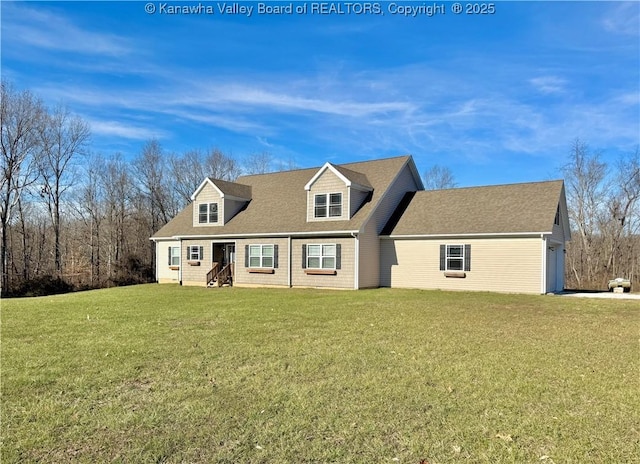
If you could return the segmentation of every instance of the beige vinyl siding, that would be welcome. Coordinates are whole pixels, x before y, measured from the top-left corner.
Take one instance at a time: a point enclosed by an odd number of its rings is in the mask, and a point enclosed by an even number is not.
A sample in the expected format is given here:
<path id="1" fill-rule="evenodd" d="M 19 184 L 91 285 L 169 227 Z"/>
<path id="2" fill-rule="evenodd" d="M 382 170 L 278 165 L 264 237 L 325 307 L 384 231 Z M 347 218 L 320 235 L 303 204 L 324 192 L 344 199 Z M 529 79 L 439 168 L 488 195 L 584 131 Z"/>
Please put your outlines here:
<path id="1" fill-rule="evenodd" d="M 374 221 L 377 235 L 381 232 L 402 199 L 407 192 L 414 192 L 418 190 L 415 179 L 408 165 L 405 165 L 382 199 L 378 207 L 373 214 L 370 220 Z"/>
<path id="2" fill-rule="evenodd" d="M 359 288 L 374 288 L 380 286 L 380 239 L 376 231 L 376 226 L 375 221 L 369 221 L 363 232 L 359 236 L 359 278 L 358 284 Z"/>
<path id="3" fill-rule="evenodd" d="M 351 237 L 328 237 L 326 238 L 305 238 L 292 240 L 292 285 L 302 287 L 321 287 L 354 289 L 354 265 L 355 239 Z M 303 244 L 341 244 L 341 269 L 336 270 L 336 275 L 310 275 L 306 274 L 302 266 L 302 248 Z"/>
<path id="4" fill-rule="evenodd" d="M 350 198 L 349 197 L 350 205 L 349 217 L 352 217 L 360 208 L 364 202 L 366 198 L 370 195 L 370 192 L 362 191 L 357 189 L 349 188 L 349 192 Z"/>
<path id="5" fill-rule="evenodd" d="M 386 195 L 381 201 L 379 206 L 365 225 L 362 232 L 359 236 L 359 254 L 360 258 L 359 267 L 359 288 L 365 288 L 376 287 L 380 286 L 380 241 L 379 234 L 397 207 L 399 203 L 407 192 L 417 191 L 418 187 L 409 167 L 406 165 L 389 188 Z"/>
<path id="6" fill-rule="evenodd" d="M 245 206 L 247 202 L 245 201 L 232 200 L 225 198 L 223 202 L 224 203 L 223 210 L 225 215 L 220 218 L 224 217 L 224 223 L 226 223 L 230 220 Z"/>
<path id="7" fill-rule="evenodd" d="M 211 240 L 183 240 L 181 250 L 182 276 L 182 285 L 191 285 L 206 286 L 206 276 L 212 267 L 212 254 Z M 187 246 L 203 246 L 203 259 L 199 260 L 200 265 L 196 266 L 190 265 L 189 262 L 195 262 L 187 258 Z"/>
<path id="8" fill-rule="evenodd" d="M 224 204 L 220 195 L 213 185 L 207 182 L 194 200 L 193 215 L 193 223 L 194 227 L 214 226 L 216 225 L 223 226 L 226 219 Z M 203 203 L 214 203 L 212 202 L 218 203 L 218 224 L 213 224 L 209 223 L 203 224 L 199 224 L 199 205 Z"/>
<path id="9" fill-rule="evenodd" d="M 345 183 L 335 174 L 330 169 L 326 169 L 323 173 L 313 184 L 307 194 L 307 221 L 332 221 L 349 219 L 349 206 L 348 189 Z M 314 218 L 315 194 L 330 194 L 332 193 L 342 193 L 342 215 L 338 217 Z M 327 208 L 329 206 L 327 202 Z"/>
<path id="10" fill-rule="evenodd" d="M 381 286 L 393 287 L 456 290 L 490 291 L 539 294 L 541 290 L 542 266 L 542 242 L 540 238 L 497 238 L 481 239 L 382 239 L 381 250 Z M 439 248 L 441 244 L 471 244 L 471 270 L 467 272 L 465 278 L 445 277 L 444 272 L 439 270 Z"/>
<path id="11" fill-rule="evenodd" d="M 160 283 L 178 283 L 180 278 L 180 273 L 179 269 L 171 269 L 169 265 L 169 247 L 180 247 L 180 241 L 156 241 L 157 259 L 157 265 L 156 269 L 157 271 L 156 280 Z"/>
<path id="12" fill-rule="evenodd" d="M 288 286 L 288 238 L 270 238 L 255 238 L 243 240 L 236 240 L 236 256 L 235 279 L 234 284 L 250 286 Z M 274 268 L 274 274 L 249 273 L 245 265 L 245 247 L 248 245 L 272 245 L 278 245 L 278 268 Z"/>

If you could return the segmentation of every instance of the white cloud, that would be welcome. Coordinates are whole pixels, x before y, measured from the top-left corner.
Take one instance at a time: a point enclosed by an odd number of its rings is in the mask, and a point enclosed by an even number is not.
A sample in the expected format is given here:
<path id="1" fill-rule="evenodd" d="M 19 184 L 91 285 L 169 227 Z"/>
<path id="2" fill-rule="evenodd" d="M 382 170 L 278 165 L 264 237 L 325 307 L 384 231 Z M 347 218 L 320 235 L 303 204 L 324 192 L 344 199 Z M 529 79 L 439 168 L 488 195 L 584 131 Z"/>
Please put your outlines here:
<path id="1" fill-rule="evenodd" d="M 626 2 L 618 3 L 612 11 L 603 18 L 602 23 L 605 29 L 605 30 L 618 34 L 633 36 L 640 36 L 640 3 L 633 1 L 635 2 Z"/>
<path id="2" fill-rule="evenodd" d="M 529 83 L 535 87 L 538 91 L 544 94 L 555 94 L 564 92 L 567 81 L 563 79 L 556 76 L 540 76 L 529 80 Z"/>
<path id="3" fill-rule="evenodd" d="M 121 56 L 130 53 L 130 47 L 124 38 L 113 34 L 104 34 L 91 31 L 76 25 L 63 16 L 57 15 L 51 11 L 24 6 L 21 2 L 3 2 L 2 12 L 3 16 L 2 26 L 3 41 L 11 43 L 15 46 L 27 46 L 41 49 L 94 55 Z"/>
<path id="4" fill-rule="evenodd" d="M 138 140 L 145 140 L 164 137 L 166 134 L 164 130 L 160 130 L 126 124 L 120 122 L 107 120 L 87 119 L 89 125 L 93 134 L 109 137 L 117 137 L 125 139 Z"/>

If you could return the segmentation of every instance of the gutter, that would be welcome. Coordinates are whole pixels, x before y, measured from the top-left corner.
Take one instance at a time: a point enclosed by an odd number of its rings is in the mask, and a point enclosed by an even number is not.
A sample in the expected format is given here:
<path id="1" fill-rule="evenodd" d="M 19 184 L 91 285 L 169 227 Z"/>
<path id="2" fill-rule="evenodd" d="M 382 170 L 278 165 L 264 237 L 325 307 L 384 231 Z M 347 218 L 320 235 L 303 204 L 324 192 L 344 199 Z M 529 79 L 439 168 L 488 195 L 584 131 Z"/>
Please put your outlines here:
<path id="1" fill-rule="evenodd" d="M 380 236 L 380 239 L 386 240 L 401 239 L 416 239 L 423 238 L 427 239 L 450 238 L 467 237 L 471 238 L 476 237 L 484 238 L 497 237 L 534 237 L 552 234 L 551 230 L 547 232 L 526 232 L 504 233 L 467 233 L 457 234 L 453 233 L 443 234 L 417 234 L 395 235 L 390 235 Z"/>
<path id="2" fill-rule="evenodd" d="M 170 237 L 154 238 L 150 240 L 172 240 L 195 239 L 227 239 L 242 238 L 265 237 L 295 237 L 318 236 L 342 236 L 356 234 L 360 231 L 357 230 L 344 230 L 340 231 L 324 231 L 302 232 L 276 232 L 272 233 L 266 232 L 262 233 L 240 234 L 219 235 L 213 234 L 183 235 L 175 235 Z"/>

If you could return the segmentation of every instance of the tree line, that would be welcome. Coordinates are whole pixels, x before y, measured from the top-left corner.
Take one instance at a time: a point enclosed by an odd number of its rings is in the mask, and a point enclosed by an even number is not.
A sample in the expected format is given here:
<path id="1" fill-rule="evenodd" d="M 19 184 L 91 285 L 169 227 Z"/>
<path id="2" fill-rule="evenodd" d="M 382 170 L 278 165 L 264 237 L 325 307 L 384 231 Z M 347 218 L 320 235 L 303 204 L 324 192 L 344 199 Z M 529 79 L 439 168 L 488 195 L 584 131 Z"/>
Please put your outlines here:
<path id="1" fill-rule="evenodd" d="M 0 224 L 1 245 L 0 250 L 2 295 L 34 294 L 153 281 L 155 265 L 154 244 L 148 239 L 190 202 L 190 196 L 206 176 L 233 181 L 241 174 L 257 174 L 274 170 L 296 168 L 292 160 L 276 162 L 268 152 L 249 155 L 242 162 L 216 148 L 191 150 L 180 154 L 166 152 L 157 140 L 147 141 L 140 152 L 130 161 L 117 153 L 107 156 L 90 152 L 90 129 L 87 123 L 63 107 L 48 108 L 30 91 L 17 91 L 4 80 L 1 85 L 0 114 L 1 131 Z"/>
<path id="2" fill-rule="evenodd" d="M 155 265 L 154 244 L 148 239 L 190 202 L 191 195 L 206 176 L 232 181 L 242 174 L 253 174 L 297 168 L 294 161 L 278 162 L 268 153 L 252 154 L 241 160 L 216 148 L 196 149 L 179 154 L 166 152 L 157 140 L 149 140 L 132 160 L 117 153 L 106 156 L 90 151 L 90 125 L 63 107 L 48 108 L 32 92 L 16 90 L 8 83 L 2 80 L 0 122 L 1 127 L 0 228 L 1 291 L 3 296 L 37 294 L 153 281 Z M 600 153 L 592 151 L 582 141 L 576 141 L 562 170 L 565 180 L 573 238 L 567 247 L 567 286 L 578 288 L 603 288 L 609 278 L 620 276 L 637 281 L 640 276 L 640 158 L 637 150 L 623 159 L 603 161 Z M 448 168 L 435 165 L 424 173 L 426 188 L 449 188 L 457 186 L 453 174 Z"/>

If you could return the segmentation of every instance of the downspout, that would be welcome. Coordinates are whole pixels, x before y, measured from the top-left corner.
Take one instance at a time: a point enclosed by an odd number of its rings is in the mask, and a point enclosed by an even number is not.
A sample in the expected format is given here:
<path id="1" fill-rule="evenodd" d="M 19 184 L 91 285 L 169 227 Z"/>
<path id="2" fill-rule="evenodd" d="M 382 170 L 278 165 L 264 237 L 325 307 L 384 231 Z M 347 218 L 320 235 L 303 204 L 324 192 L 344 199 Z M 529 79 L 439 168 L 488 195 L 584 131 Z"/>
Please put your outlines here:
<path id="1" fill-rule="evenodd" d="M 157 241 L 154 241 L 155 249 L 154 251 L 156 256 L 155 271 L 156 283 L 159 283 L 159 250 L 159 245 Z M 92 269 L 92 274 L 93 272 L 93 267 Z"/>
<path id="2" fill-rule="evenodd" d="M 182 251 L 182 239 L 179 240 L 180 256 L 179 275 L 179 285 L 183 286 L 182 285 L 182 274 L 183 270 Z"/>
<path id="3" fill-rule="evenodd" d="M 289 289 L 290 288 L 292 288 L 292 237 L 288 235 L 288 260 L 287 264 L 288 270 L 288 277 L 287 275 Z"/>
<path id="4" fill-rule="evenodd" d="M 355 250 L 354 257 L 354 288 L 355 290 L 359 289 L 359 238 L 357 233 L 351 232 L 351 236 L 353 237 L 355 242 L 354 249 Z"/>
<path id="5" fill-rule="evenodd" d="M 547 240 L 544 234 L 541 234 L 542 246 L 542 258 L 541 281 L 541 294 L 546 294 L 547 284 L 546 286 L 547 275 L 547 271 L 546 267 L 547 263 Z"/>

